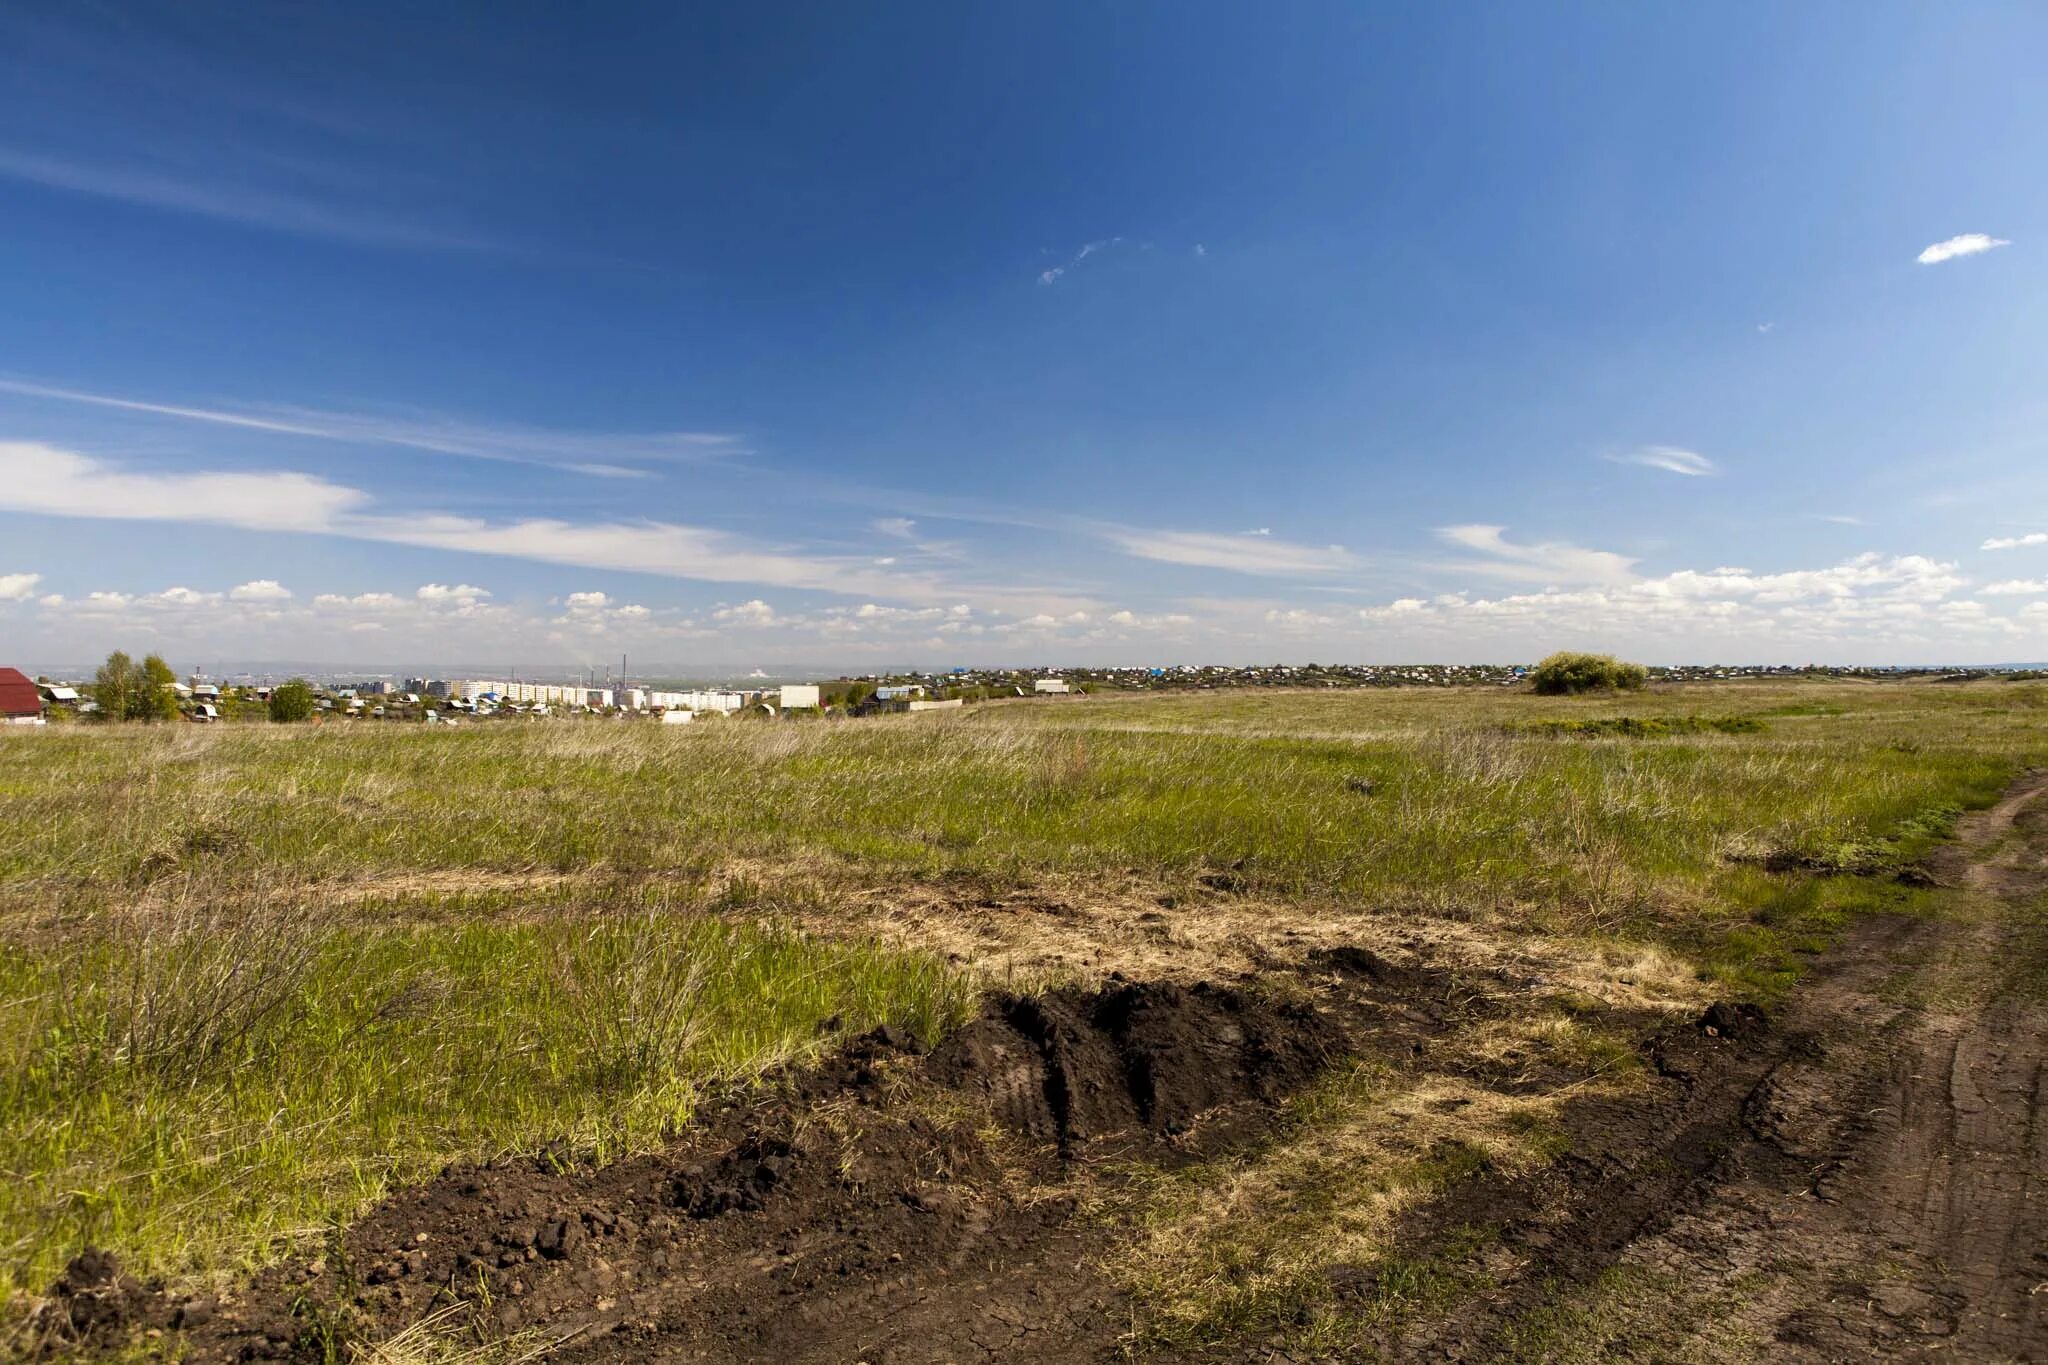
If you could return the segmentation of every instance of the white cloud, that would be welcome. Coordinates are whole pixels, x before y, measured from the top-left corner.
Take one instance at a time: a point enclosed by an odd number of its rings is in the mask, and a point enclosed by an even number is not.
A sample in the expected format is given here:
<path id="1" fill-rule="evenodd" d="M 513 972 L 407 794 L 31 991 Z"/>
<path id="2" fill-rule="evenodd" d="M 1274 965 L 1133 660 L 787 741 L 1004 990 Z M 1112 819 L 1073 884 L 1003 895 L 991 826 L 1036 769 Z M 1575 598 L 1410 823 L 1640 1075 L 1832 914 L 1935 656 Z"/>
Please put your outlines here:
<path id="1" fill-rule="evenodd" d="M 1718 472 L 1714 463 L 1699 453 L 1673 446 L 1653 445 L 1626 452 L 1607 456 L 1612 462 L 1636 465 L 1694 477 L 1711 475 Z"/>
<path id="2" fill-rule="evenodd" d="M 394 594 L 386 592 L 367 592 L 351 596 L 336 594 L 319 594 L 313 600 L 315 608 L 357 611 L 396 611 L 406 606 L 405 601 Z"/>
<path id="3" fill-rule="evenodd" d="M 36 442 L 0 442 L 0 509 L 54 515 L 139 520 L 191 521 L 267 530 L 325 530 L 340 517 L 368 505 L 370 495 L 315 476 L 293 472 L 232 473 L 204 472 L 161 475 L 123 472 L 85 456 Z"/>
<path id="4" fill-rule="evenodd" d="M 2014 596 L 2048 594 L 2048 579 L 2040 580 L 2006 580 L 1989 584 L 1978 590 L 1981 596 Z"/>
<path id="5" fill-rule="evenodd" d="M 1827 568 L 1762 574 L 1735 568 L 1682 572 L 1619 584 L 1561 588 L 1490 598 L 1459 591 L 1427 600 L 1411 597 L 1358 611 L 1361 624 L 1403 625 L 1471 640 L 1504 632 L 1518 639 L 1549 641 L 1561 636 L 1594 640 L 1657 638 L 1693 651 L 1733 640 L 1751 656 L 1765 642 L 1796 639 L 1823 643 L 1857 641 L 1895 651 L 1900 641 L 1927 641 L 1965 635 L 2005 635 L 2018 627 L 1976 602 L 1948 600 L 1949 594 L 1967 585 L 1955 565 L 1923 557 L 1866 554 Z"/>
<path id="6" fill-rule="evenodd" d="M 432 582 L 416 588 L 415 599 L 426 602 L 452 602 L 460 604 L 468 604 L 492 597 L 490 590 L 467 584 L 445 585 Z"/>
<path id="7" fill-rule="evenodd" d="M 1864 519 L 1853 515 L 1845 514 L 1812 513 L 1808 516 L 1814 520 L 1845 526 L 1860 527 L 1868 524 Z"/>
<path id="8" fill-rule="evenodd" d="M 665 462 L 741 453 L 736 436 L 703 432 L 665 432 L 634 434 L 573 432 L 468 422 L 437 415 L 395 417 L 292 407 L 201 407 L 154 402 L 13 380 L 0 380 L 0 392 L 263 432 L 355 444 L 388 446 L 495 461 L 554 467 L 607 479 L 647 477 L 646 471 L 621 465 L 626 459 Z"/>
<path id="9" fill-rule="evenodd" d="M 1308 546 L 1260 534 L 1247 535 L 1201 532 L 1156 531 L 1130 528 L 1106 528 L 1104 535 L 1128 554 L 1144 559 L 1201 567 L 1220 568 L 1253 575 L 1284 576 L 1320 575 L 1356 568 L 1358 560 L 1341 546 Z"/>
<path id="10" fill-rule="evenodd" d="M 270 531 L 314 532 L 376 542 L 508 557 L 589 569 L 618 570 L 710 582 L 739 583 L 926 601 L 967 598 L 992 607 L 1067 605 L 1082 599 L 1010 583 L 958 583 L 929 572 L 891 570 L 864 556 L 809 553 L 764 545 L 721 530 L 659 522 L 577 523 L 542 518 L 496 523 L 461 515 L 374 512 L 369 493 L 292 471 L 136 474 L 74 452 L 36 443 L 0 442 L 0 510 L 75 517 L 199 522 Z"/>
<path id="11" fill-rule="evenodd" d="M 1916 258 L 1917 262 L 1924 265 L 1938 264 L 1954 259 L 1978 254 L 2011 244 L 2009 240 L 1996 238 L 1982 233 L 1969 233 L 1955 236 L 1927 247 Z"/>
<path id="12" fill-rule="evenodd" d="M 914 519 L 907 517 L 886 517 L 873 520 L 870 524 L 875 531 L 888 536 L 901 539 L 909 539 L 913 537 L 917 523 Z"/>
<path id="13" fill-rule="evenodd" d="M 21 601 L 31 596 L 36 586 L 41 580 L 41 575 L 33 573 L 0 574 L 0 601 Z"/>
<path id="14" fill-rule="evenodd" d="M 1980 546 L 1981 550 L 1990 551 L 2029 547 L 2048 544 L 2048 532 L 2036 532 L 2012 537 L 1998 537 L 1986 539 Z"/>
<path id="15" fill-rule="evenodd" d="M 230 590 L 228 596 L 231 600 L 247 602 L 274 602 L 290 600 L 293 593 L 275 580 L 261 579 L 243 583 Z"/>
<path id="16" fill-rule="evenodd" d="M 1072 269 L 1078 266 L 1091 256 L 1122 244 L 1124 240 L 1121 236 L 1105 239 L 1100 239 L 1083 244 L 1066 265 L 1051 267 L 1039 272 L 1038 281 L 1041 286 L 1048 286 L 1055 283 Z"/>
<path id="17" fill-rule="evenodd" d="M 1417 617 L 1429 613 L 1430 603 L 1424 599 L 1411 597 L 1396 600 L 1383 606 L 1360 609 L 1359 616 L 1368 621 L 1386 621 Z M 1448 600 L 1459 601 L 1463 600 L 1455 597 Z"/>
<path id="18" fill-rule="evenodd" d="M 607 594 L 601 591 L 584 591 L 569 594 L 566 600 L 567 607 L 572 610 L 585 609 L 602 609 L 610 602 Z"/>
<path id="19" fill-rule="evenodd" d="M 714 619 L 722 622 L 751 627 L 766 627 L 776 624 L 778 620 L 775 609 L 762 599 L 753 599 L 736 606 L 721 607 L 713 612 Z"/>
<path id="20" fill-rule="evenodd" d="M 1450 543 L 1489 557 L 1481 560 L 1458 561 L 1457 568 L 1490 576 L 1535 583 L 1619 583 L 1633 580 L 1634 559 L 1610 552 L 1593 550 L 1559 542 L 1522 545 L 1506 541 L 1502 526 L 1474 524 L 1440 528 L 1438 536 Z"/>

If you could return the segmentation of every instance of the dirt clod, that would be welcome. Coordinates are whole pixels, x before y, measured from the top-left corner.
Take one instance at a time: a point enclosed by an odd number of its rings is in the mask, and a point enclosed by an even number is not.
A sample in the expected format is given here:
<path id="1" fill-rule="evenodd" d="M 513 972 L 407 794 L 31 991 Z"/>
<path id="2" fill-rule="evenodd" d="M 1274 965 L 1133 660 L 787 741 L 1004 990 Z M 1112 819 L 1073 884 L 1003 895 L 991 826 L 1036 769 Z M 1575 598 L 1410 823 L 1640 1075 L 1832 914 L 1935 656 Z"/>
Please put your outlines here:
<path id="1" fill-rule="evenodd" d="M 1769 1031 L 1769 1020 L 1762 1008 L 1752 1003 L 1716 1002 L 1708 1007 L 1698 1021 L 1699 1030 L 1709 1037 L 1719 1037 L 1738 1041 L 1757 1037 Z"/>

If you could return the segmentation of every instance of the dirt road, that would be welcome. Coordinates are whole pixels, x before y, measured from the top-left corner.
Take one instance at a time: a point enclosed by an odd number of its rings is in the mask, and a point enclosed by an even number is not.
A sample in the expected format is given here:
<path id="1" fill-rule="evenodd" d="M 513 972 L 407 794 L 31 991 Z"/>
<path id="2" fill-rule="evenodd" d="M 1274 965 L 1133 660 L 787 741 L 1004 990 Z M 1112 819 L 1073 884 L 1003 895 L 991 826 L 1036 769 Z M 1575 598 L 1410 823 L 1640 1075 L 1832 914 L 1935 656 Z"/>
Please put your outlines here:
<path id="1" fill-rule="evenodd" d="M 2042 1110 L 2048 1054 L 2048 776 L 2035 775 L 1993 809 L 1968 817 L 1933 869 L 1942 882 L 1967 892 L 1966 915 L 1940 919 L 1874 917 L 1853 928 L 1778 1020 L 1784 1050 L 1741 1104 L 1741 1131 L 1705 1176 L 1689 1211 L 1658 1228 L 1654 1216 L 1611 1264 L 1545 1303 L 1498 1322 L 1477 1356 L 1669 1359 L 2048 1361 L 2048 1126 Z"/>

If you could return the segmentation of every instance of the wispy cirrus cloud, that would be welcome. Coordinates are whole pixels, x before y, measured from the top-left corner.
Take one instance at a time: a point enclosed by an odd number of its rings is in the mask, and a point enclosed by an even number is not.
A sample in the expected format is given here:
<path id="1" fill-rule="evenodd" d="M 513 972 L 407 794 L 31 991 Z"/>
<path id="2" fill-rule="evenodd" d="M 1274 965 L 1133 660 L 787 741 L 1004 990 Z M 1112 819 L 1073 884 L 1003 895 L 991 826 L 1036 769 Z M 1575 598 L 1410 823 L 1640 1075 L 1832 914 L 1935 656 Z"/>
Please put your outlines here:
<path id="1" fill-rule="evenodd" d="M 1980 595 L 1989 596 L 2019 596 L 2048 594 L 2048 579 L 2040 580 L 2006 580 L 1989 584 L 1978 590 Z"/>
<path id="2" fill-rule="evenodd" d="M 1718 472 L 1717 466 L 1705 456 L 1693 451 L 1675 446 L 1652 445 L 1624 452 L 1610 454 L 1605 457 L 1612 462 L 1640 466 L 1693 477 L 1709 476 Z"/>
<path id="3" fill-rule="evenodd" d="M 1313 576 L 1354 569 L 1360 564 L 1357 557 L 1340 545 L 1317 546 L 1294 543 L 1263 532 L 1240 534 L 1154 530 L 1107 526 L 1100 533 L 1126 553 L 1139 558 L 1182 565 L 1224 569 L 1247 574 L 1267 576 Z"/>
<path id="4" fill-rule="evenodd" d="M 1980 550 L 1993 551 L 2029 547 L 2048 544 L 2048 532 L 2035 532 L 2016 536 L 1987 538 L 1980 546 Z"/>
<path id="5" fill-rule="evenodd" d="M 1037 276 L 1040 286 L 1049 286 L 1055 284 L 1071 270 L 1077 267 L 1092 256 L 1122 244 L 1125 239 L 1120 236 L 1095 240 L 1083 244 L 1066 264 L 1046 268 Z"/>
<path id="6" fill-rule="evenodd" d="M 822 553 L 770 544 L 713 528 L 655 521 L 574 522 L 550 517 L 502 521 L 453 514 L 383 510 L 369 493 L 313 475 L 290 471 L 140 473 L 42 443 L 0 441 L 0 510 L 96 519 L 168 521 L 319 534 L 585 568 L 617 570 L 706 582 L 741 583 L 925 602 L 967 600 L 991 609 L 1019 611 L 1091 609 L 1099 604 L 1090 596 L 1014 584 L 962 582 L 926 571 L 888 572 L 864 556 Z"/>
<path id="7" fill-rule="evenodd" d="M 276 188 L 216 180 L 189 171 L 107 163 L 0 147 L 0 177 L 74 193 L 283 232 L 321 237 L 361 245 L 418 250 L 492 250 L 495 246 L 485 240 L 437 230 L 392 213 Z"/>
<path id="8" fill-rule="evenodd" d="M 1634 580 L 1634 559 L 1610 552 L 1583 548 L 1563 542 L 1520 544 L 1506 540 L 1504 526 L 1469 524 L 1440 528 L 1437 533 L 1442 540 L 1483 557 L 1458 562 L 1451 567 L 1492 577 L 1547 584 L 1582 583 L 1624 583 Z"/>
<path id="9" fill-rule="evenodd" d="M 1918 264 L 1933 265 L 2011 245 L 2010 240 L 1997 238 L 1981 233 L 1966 233 L 1929 245 L 1915 258 Z"/>
<path id="10" fill-rule="evenodd" d="M 746 453 L 735 435 L 709 432 L 593 433 L 477 423 L 439 416 L 394 417 L 298 407 L 206 406 L 168 403 L 73 389 L 14 379 L 0 379 L 0 393 L 255 431 L 361 445 L 381 445 L 471 458 L 550 467 L 597 477 L 647 478 L 648 471 L 618 463 L 622 461 L 672 462 Z"/>

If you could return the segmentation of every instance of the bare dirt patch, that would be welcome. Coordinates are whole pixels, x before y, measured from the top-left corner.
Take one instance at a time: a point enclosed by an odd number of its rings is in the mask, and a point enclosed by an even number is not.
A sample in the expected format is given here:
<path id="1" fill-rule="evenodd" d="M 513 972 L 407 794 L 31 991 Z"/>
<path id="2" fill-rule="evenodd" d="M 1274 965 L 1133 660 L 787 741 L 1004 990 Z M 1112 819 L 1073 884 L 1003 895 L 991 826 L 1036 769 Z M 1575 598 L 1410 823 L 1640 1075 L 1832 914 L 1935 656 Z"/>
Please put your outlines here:
<path id="1" fill-rule="evenodd" d="M 2014 1361 L 2048 1358 L 2048 1147 L 2042 1141 L 2043 1068 L 2048 1066 L 2048 1003 L 2021 985 L 2028 956 L 2040 954 L 2040 894 L 2048 885 L 2048 779 L 2034 777 L 1994 809 L 1968 818 L 1935 875 L 1977 893 L 1976 914 L 1940 920 L 1876 915 L 1855 926 L 1766 1030 L 1755 1021 L 1704 1016 L 1696 1038 L 1667 1037 L 1653 1046 L 1664 1085 L 1651 1103 L 1575 1105 L 1572 1154 L 1532 1181 L 1477 1182 L 1417 1218 L 1409 1242 L 1424 1250 L 1459 1223 L 1486 1223 L 1499 1248 L 1463 1266 L 1473 1291 L 1452 1311 L 1391 1339 L 1395 1354 L 1461 1359 L 1947 1359 Z"/>
<path id="2" fill-rule="evenodd" d="M 1264 1130 L 1276 1102 L 1314 1079 L 1332 1059 L 1367 1047 L 1409 1054 L 1412 1036 L 1442 1027 L 1444 981 L 1428 973 L 1356 971 L 1368 955 L 1282 995 L 1233 984 L 1111 982 L 1101 990 L 993 997 L 980 1017 L 927 1051 L 923 1041 L 884 1030 L 852 1042 L 826 1066 L 787 1078 L 771 1096 L 732 1104 L 676 1150 L 594 1169 L 565 1153 L 457 1171 L 394 1199 L 332 1241 L 326 1255 L 270 1270 L 232 1303 L 198 1306 L 187 1340 L 192 1360 L 318 1358 L 338 1337 L 374 1341 L 455 1300 L 487 1334 L 551 1343 L 560 1359 L 850 1360 L 1097 1359 L 1115 1350 L 1129 1314 L 1093 1251 L 1108 1230 L 1072 1215 L 1094 1171 L 1138 1153 L 1168 1163 L 1224 1149 Z M 119 1320 L 78 1325 L 86 1335 L 195 1313 L 160 1297 L 130 1306 Z"/>

